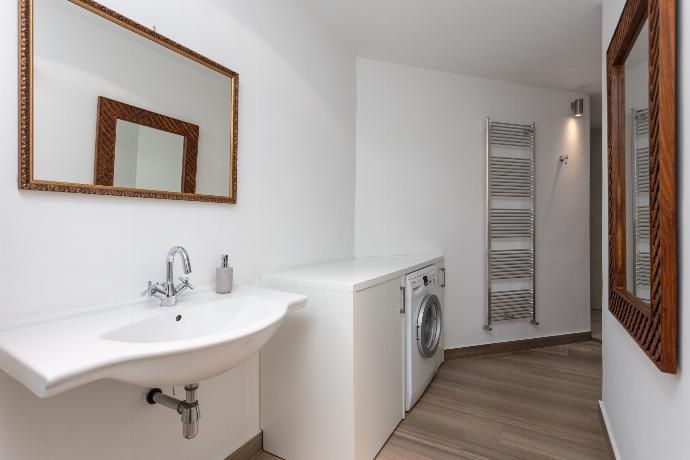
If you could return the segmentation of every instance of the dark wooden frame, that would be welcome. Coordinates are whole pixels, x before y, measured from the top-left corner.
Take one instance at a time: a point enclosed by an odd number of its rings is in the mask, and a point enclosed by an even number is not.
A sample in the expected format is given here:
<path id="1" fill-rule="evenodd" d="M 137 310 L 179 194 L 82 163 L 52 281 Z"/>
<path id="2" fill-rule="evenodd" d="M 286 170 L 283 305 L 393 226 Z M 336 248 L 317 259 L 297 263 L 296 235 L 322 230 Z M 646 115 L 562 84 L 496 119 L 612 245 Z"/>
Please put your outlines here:
<path id="1" fill-rule="evenodd" d="M 179 135 L 184 138 L 182 165 L 182 172 L 180 180 L 180 190 L 184 193 L 195 194 L 198 149 L 199 127 L 193 124 L 101 96 L 98 99 L 98 109 L 96 143 L 96 149 L 94 167 L 94 185 L 113 186 L 115 171 L 116 130 L 117 120 L 122 120 Z"/>
<path id="2" fill-rule="evenodd" d="M 608 162 L 609 236 L 609 309 L 657 367 L 664 372 L 675 373 L 677 369 L 677 277 L 676 176 L 676 0 L 627 0 L 607 52 Z M 624 64 L 646 19 L 649 21 L 649 147 L 650 181 L 650 304 L 638 299 L 626 290 L 625 123 Z"/>
<path id="3" fill-rule="evenodd" d="M 229 176 L 230 180 L 228 196 L 206 195 L 182 192 L 169 192 L 118 187 L 40 180 L 35 179 L 33 175 L 33 103 L 33 0 L 19 0 L 19 38 L 18 43 L 19 69 L 19 127 L 18 187 L 23 190 L 32 190 L 107 195 L 224 203 L 236 203 L 237 195 L 238 104 L 239 75 L 235 72 L 96 2 L 91 0 L 66 0 L 156 43 L 169 49 L 229 78 L 231 87 L 230 114 L 230 153 L 231 157 Z"/>

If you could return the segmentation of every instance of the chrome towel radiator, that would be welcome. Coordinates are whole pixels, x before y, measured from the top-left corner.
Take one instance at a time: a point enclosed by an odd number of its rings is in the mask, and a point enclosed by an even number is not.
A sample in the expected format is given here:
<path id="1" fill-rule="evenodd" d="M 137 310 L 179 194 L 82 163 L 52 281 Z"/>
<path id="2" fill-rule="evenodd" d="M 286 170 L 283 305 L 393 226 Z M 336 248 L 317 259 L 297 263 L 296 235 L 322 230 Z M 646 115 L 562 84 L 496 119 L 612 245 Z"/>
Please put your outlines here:
<path id="1" fill-rule="evenodd" d="M 498 122 L 487 117 L 486 128 L 486 222 L 487 311 L 485 328 L 491 330 L 494 322 L 513 320 L 528 320 L 537 325 L 535 304 L 535 124 L 518 124 Z"/>
<path id="2" fill-rule="evenodd" d="M 633 283 L 633 295 L 649 302 L 650 296 L 650 277 L 649 204 L 649 153 L 648 130 L 648 109 L 632 110 L 632 137 L 631 142 L 633 155 L 631 159 L 632 175 L 631 187 L 632 229 L 632 251 L 634 255 L 632 259 Z"/>

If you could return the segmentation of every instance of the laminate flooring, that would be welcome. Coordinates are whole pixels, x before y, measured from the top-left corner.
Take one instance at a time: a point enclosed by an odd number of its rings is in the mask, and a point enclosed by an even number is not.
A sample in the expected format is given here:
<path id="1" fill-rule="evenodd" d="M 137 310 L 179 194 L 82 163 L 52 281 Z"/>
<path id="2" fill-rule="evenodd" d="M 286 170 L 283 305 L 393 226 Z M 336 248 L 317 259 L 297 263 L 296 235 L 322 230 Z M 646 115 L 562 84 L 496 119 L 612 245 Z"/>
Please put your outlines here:
<path id="1" fill-rule="evenodd" d="M 280 458 L 266 452 L 259 452 L 250 459 L 253 460 L 281 460 Z"/>
<path id="2" fill-rule="evenodd" d="M 595 341 L 494 355 L 478 356 L 445 362 L 424 395 L 397 428 L 378 456 L 377 460 L 458 459 L 486 460 L 609 459 L 605 437 L 600 425 L 596 401 L 601 398 L 601 345 Z"/>

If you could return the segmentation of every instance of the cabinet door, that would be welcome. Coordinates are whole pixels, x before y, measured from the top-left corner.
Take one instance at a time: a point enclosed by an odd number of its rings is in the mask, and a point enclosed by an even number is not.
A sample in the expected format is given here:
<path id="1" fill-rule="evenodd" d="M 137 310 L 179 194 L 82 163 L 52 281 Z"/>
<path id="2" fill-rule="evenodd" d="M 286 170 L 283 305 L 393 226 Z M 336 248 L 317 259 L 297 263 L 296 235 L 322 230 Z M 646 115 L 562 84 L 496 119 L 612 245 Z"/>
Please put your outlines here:
<path id="1" fill-rule="evenodd" d="M 354 299 L 354 391 L 355 413 L 355 458 L 359 460 L 372 460 L 404 416 L 403 322 L 404 316 L 401 312 L 401 279 L 397 278 L 356 293 Z"/>

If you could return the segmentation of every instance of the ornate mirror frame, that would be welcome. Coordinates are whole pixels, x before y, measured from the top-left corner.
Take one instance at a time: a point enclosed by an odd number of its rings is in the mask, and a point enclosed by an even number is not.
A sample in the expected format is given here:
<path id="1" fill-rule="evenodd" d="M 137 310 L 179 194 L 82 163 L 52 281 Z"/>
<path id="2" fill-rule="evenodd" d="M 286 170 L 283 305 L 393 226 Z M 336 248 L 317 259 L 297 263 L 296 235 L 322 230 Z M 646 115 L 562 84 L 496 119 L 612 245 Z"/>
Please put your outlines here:
<path id="1" fill-rule="evenodd" d="M 677 282 L 676 171 L 676 0 L 627 0 L 607 52 L 608 161 L 609 265 L 609 309 L 645 353 L 662 372 L 675 373 L 677 368 Z M 626 286 L 625 115 L 625 62 L 646 19 L 649 26 L 649 129 L 650 239 L 650 303 L 644 302 L 627 291 Z"/>
<path id="2" fill-rule="evenodd" d="M 122 120 L 162 131 L 179 135 L 183 138 L 182 173 L 180 179 L 180 190 L 185 193 L 194 194 L 196 189 L 196 181 L 199 127 L 193 124 L 101 96 L 98 97 L 98 107 L 95 162 L 94 163 L 94 183 L 98 185 L 113 186 L 115 178 L 117 121 Z"/>
<path id="3" fill-rule="evenodd" d="M 236 203 L 237 195 L 238 104 L 239 75 L 235 72 L 104 6 L 92 0 L 66 0 L 177 53 L 229 78 L 231 87 L 231 98 L 229 102 L 230 118 L 230 163 L 228 196 L 198 194 L 194 193 L 160 191 L 53 181 L 35 179 L 33 175 L 33 103 L 33 0 L 19 0 L 19 38 L 18 42 L 19 72 L 19 161 L 18 181 L 19 189 L 136 197 L 226 203 Z"/>

